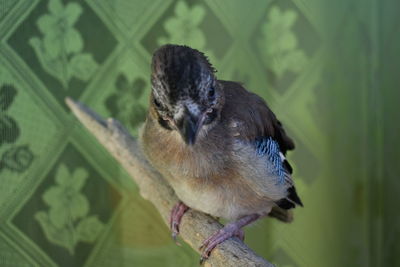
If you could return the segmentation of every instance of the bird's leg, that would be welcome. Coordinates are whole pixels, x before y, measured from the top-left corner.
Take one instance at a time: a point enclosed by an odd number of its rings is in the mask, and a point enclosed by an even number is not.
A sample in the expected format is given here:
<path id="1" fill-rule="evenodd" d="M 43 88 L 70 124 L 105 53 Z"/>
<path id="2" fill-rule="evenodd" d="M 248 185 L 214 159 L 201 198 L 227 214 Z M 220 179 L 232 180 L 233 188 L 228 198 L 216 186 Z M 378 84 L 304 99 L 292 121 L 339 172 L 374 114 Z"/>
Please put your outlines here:
<path id="1" fill-rule="evenodd" d="M 180 201 L 174 206 L 171 212 L 170 219 L 170 228 L 172 232 L 172 238 L 176 241 L 177 236 L 179 233 L 179 227 L 181 220 L 181 219 L 184 214 L 189 208 L 189 207 L 184 204 L 184 203 Z"/>
<path id="2" fill-rule="evenodd" d="M 257 214 L 248 215 L 243 217 L 236 221 L 228 224 L 224 227 L 216 232 L 204 241 L 199 249 L 203 249 L 203 252 L 201 256 L 200 263 L 201 263 L 208 258 L 212 250 L 219 244 L 223 242 L 231 237 L 235 236 L 239 237 L 243 242 L 244 238 L 244 233 L 241 228 L 247 225 L 261 217 L 261 215 Z"/>

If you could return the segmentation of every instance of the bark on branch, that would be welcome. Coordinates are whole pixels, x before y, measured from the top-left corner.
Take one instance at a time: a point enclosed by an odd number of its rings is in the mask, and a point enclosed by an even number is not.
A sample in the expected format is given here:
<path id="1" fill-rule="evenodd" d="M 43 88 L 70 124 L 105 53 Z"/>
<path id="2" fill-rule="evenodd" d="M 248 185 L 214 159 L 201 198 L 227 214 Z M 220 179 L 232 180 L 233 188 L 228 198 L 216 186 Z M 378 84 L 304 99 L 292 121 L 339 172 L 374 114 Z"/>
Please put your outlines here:
<path id="1" fill-rule="evenodd" d="M 157 171 L 150 165 L 143 155 L 137 142 L 121 124 L 117 120 L 110 118 L 105 120 L 84 105 L 69 98 L 66 98 L 66 103 L 78 119 L 97 139 L 126 170 L 138 185 L 142 197 L 152 202 L 161 215 L 165 223 L 168 225 L 170 212 L 173 206 L 179 201 L 173 190 Z M 205 266 L 230 266 L 234 267 L 243 266 L 265 266 L 272 267 L 274 265 L 257 255 L 247 246 L 237 238 L 232 238 L 219 245 L 213 250 L 209 259 L 205 262 Z M 199 252 L 199 247 L 202 241 L 219 229 L 223 226 L 211 217 L 200 212 L 190 210 L 183 216 L 180 228 L 180 237 L 186 242 L 195 250 Z"/>

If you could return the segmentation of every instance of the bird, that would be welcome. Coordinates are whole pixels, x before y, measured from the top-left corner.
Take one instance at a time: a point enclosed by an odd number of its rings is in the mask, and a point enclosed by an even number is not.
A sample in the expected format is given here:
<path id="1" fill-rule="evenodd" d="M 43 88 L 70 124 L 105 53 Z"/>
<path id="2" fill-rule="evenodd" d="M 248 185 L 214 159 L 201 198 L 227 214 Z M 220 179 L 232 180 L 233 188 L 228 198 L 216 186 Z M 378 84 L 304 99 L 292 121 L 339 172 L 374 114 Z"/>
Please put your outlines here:
<path id="1" fill-rule="evenodd" d="M 201 262 L 208 259 L 213 249 L 219 244 L 232 237 L 244 238 L 243 227 L 268 215 L 289 223 L 293 218 L 291 209 L 303 205 L 297 193 L 292 177 L 293 170 L 286 157 L 286 152 L 295 148 L 294 142 L 287 134 L 282 125 L 263 98 L 245 89 L 241 83 L 216 79 L 216 70 L 204 53 L 185 45 L 166 44 L 158 48 L 152 56 L 151 69 L 151 89 L 147 116 L 139 134 L 139 143 L 146 157 L 153 167 L 162 174 L 174 190 L 180 201 L 171 209 L 170 226 L 174 240 L 178 236 L 181 219 L 187 210 L 191 209 L 203 212 L 217 218 L 227 219 L 228 223 L 221 229 L 202 242 Z"/>

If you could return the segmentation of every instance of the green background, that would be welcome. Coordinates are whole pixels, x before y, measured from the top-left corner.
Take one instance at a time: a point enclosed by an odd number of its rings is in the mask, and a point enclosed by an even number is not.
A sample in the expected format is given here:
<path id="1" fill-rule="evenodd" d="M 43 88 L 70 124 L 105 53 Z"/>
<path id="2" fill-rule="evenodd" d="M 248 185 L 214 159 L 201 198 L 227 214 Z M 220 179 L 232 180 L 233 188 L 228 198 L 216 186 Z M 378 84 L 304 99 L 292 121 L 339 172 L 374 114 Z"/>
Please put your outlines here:
<path id="1" fill-rule="evenodd" d="M 284 224 L 271 219 L 264 219 L 246 229 L 246 243 L 257 252 L 279 266 L 400 266 L 400 217 L 398 209 L 400 182 L 399 146 L 400 56 L 399 2 L 386 0 L 284 0 L 246 1 L 234 0 L 180 1 L 103 0 L 67 1 L 0 0 L 0 266 L 197 266 L 199 256 L 187 246 L 179 247 L 172 242 L 167 228 L 153 207 L 139 196 L 137 187 L 125 172 L 95 140 L 80 126 L 62 101 L 67 95 L 81 101 L 104 116 L 113 116 L 120 120 L 136 135 L 138 126 L 144 119 L 149 91 L 149 66 L 152 52 L 163 43 L 187 44 L 206 53 L 217 69 L 219 78 L 240 81 L 250 90 L 264 97 L 295 140 L 298 148 L 289 155 L 295 169 L 295 183 L 306 207 L 296 209 L 294 223 Z"/>

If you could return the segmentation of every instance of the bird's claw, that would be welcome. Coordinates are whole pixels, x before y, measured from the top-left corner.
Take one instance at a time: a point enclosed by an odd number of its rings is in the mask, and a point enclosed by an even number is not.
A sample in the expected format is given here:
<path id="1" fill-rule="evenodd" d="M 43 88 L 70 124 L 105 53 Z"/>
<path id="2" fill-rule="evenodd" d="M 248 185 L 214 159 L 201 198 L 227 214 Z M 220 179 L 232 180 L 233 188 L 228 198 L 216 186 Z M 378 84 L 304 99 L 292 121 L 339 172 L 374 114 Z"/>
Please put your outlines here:
<path id="1" fill-rule="evenodd" d="M 187 210 L 190 209 L 182 202 L 178 202 L 173 208 L 171 212 L 169 224 L 170 224 L 170 227 L 172 234 L 171 234 L 173 239 L 177 245 L 182 245 L 177 241 L 177 237 L 179 234 L 179 227 L 182 217 Z"/>
<path id="2" fill-rule="evenodd" d="M 242 229 L 238 228 L 234 225 L 227 225 L 227 226 L 219 230 L 205 240 L 204 240 L 199 248 L 202 252 L 200 260 L 200 264 L 204 263 L 204 261 L 208 259 L 213 249 L 219 244 L 230 238 L 235 236 L 239 238 L 239 239 L 243 241 L 244 239 L 244 233 Z"/>
<path id="3" fill-rule="evenodd" d="M 208 257 L 206 258 L 202 256 L 200 258 L 199 264 L 202 265 L 207 258 L 208 260 Z"/>

